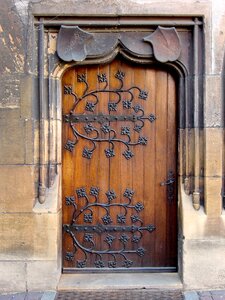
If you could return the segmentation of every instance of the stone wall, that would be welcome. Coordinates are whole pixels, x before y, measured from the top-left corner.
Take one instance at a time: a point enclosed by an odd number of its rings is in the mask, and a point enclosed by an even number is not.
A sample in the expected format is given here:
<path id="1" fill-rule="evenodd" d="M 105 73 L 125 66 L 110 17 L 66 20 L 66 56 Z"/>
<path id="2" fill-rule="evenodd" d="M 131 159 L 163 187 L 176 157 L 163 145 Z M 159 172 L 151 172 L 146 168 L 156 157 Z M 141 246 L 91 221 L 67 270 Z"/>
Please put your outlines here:
<path id="1" fill-rule="evenodd" d="M 37 42 L 38 27 L 33 27 L 34 15 L 52 17 L 64 15 L 91 16 L 96 15 L 96 6 L 100 15 L 113 16 L 124 15 L 203 16 L 205 25 L 204 37 L 205 41 L 204 104 L 204 171 L 204 197 L 205 207 L 196 212 L 191 205 L 191 196 L 185 195 L 181 182 L 179 194 L 179 210 L 180 230 L 182 237 L 179 250 L 180 272 L 185 289 L 200 288 L 214 288 L 225 287 L 225 264 L 224 260 L 225 238 L 225 217 L 222 208 L 224 161 L 224 94 L 225 13 L 224 0 L 161 0 L 128 0 L 124 6 L 124 0 L 87 0 L 83 1 L 71 0 L 22 0 L 6 0 L 1 3 L 0 14 L 0 76 L 1 80 L 0 91 L 0 139 L 1 143 L 0 152 L 0 265 L 0 291 L 18 291 L 52 289 L 56 288 L 61 272 L 61 231 L 60 188 L 60 169 L 52 187 L 48 192 L 48 200 L 44 205 L 38 204 L 39 144 L 39 100 L 37 86 Z"/>

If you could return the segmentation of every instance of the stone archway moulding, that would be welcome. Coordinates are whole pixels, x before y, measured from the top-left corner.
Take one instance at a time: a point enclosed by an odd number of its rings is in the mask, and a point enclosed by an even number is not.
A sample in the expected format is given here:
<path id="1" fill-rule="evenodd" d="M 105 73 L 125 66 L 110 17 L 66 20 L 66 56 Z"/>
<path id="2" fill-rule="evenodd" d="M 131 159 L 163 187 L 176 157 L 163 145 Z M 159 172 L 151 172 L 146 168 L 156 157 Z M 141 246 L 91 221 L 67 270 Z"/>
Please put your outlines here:
<path id="1" fill-rule="evenodd" d="M 39 88 L 40 125 L 39 132 L 40 141 L 39 154 L 39 177 L 38 200 L 42 205 L 45 201 L 49 190 L 54 185 L 56 176 L 61 170 L 61 76 L 67 68 L 76 65 L 84 65 L 110 62 L 118 54 L 133 62 L 144 64 L 156 64 L 161 68 L 170 68 L 177 78 L 178 95 L 178 113 L 179 117 L 178 124 L 178 142 L 179 146 L 178 153 L 178 175 L 182 180 L 187 194 L 192 194 L 194 208 L 198 210 L 203 202 L 203 163 L 201 159 L 203 150 L 203 136 L 202 132 L 203 122 L 203 83 L 202 79 L 203 69 L 203 23 L 201 18 L 164 18 L 136 17 L 129 18 L 117 17 L 108 19 L 103 17 L 93 18 L 55 19 L 50 20 L 46 17 L 36 17 L 35 23 L 39 28 L 38 42 Z"/>

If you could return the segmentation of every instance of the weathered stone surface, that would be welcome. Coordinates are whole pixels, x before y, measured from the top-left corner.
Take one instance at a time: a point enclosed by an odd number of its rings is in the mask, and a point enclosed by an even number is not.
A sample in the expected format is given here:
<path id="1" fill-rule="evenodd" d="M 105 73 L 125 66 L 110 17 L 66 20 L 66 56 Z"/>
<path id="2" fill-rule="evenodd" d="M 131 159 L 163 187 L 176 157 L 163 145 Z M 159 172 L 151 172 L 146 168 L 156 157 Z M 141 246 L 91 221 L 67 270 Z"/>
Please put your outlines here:
<path id="1" fill-rule="evenodd" d="M 224 1 L 222 0 L 215 0 L 217 1 L 212 1 L 212 48 L 211 50 L 213 54 L 212 69 L 212 74 L 221 74 L 223 71 L 224 58 L 225 50 L 225 31 L 224 26 L 225 22 L 225 18 Z"/>
<path id="2" fill-rule="evenodd" d="M 1 2 L 0 23 L 0 35 L 1 45 L 0 70 L 1 76 L 0 97 L 0 123 L 1 131 L 0 164 L 9 164 L 13 166 L 0 166 L 0 212 L 0 248 L 0 291 L 23 291 L 27 289 L 46 289 L 55 288 L 60 274 L 61 216 L 57 212 L 61 203 L 60 167 L 59 175 L 48 192 L 45 205 L 35 205 L 34 209 L 35 190 L 34 186 L 37 181 L 38 170 L 31 166 L 21 166 L 24 164 L 38 163 L 39 156 L 38 107 L 37 79 L 28 75 L 24 75 L 25 66 L 32 73 L 37 73 L 36 37 L 38 28 L 33 32 L 33 26 L 28 21 L 28 0 L 9 0 Z M 225 35 L 224 31 L 225 17 L 224 0 L 188 0 L 164 0 L 160 1 L 130 0 L 124 5 L 124 0 L 64 0 L 32 0 L 33 13 L 40 16 L 63 15 L 94 16 L 98 6 L 98 15 L 115 16 L 115 23 L 122 24 L 122 15 L 141 15 L 194 16 L 204 16 L 205 66 L 204 124 L 207 128 L 204 132 L 205 144 L 200 144 L 200 149 L 204 149 L 205 153 L 201 152 L 199 173 L 193 174 L 194 155 L 189 155 L 194 147 L 194 131 L 190 129 L 183 129 L 181 149 L 187 138 L 190 142 L 189 152 L 182 157 L 183 163 L 190 162 L 191 185 L 194 180 L 194 175 L 206 175 L 204 193 L 205 205 L 207 216 L 202 208 L 197 212 L 193 209 L 190 196 L 182 200 L 179 216 L 182 224 L 180 231 L 184 238 L 184 255 L 183 274 L 185 288 L 211 288 L 224 287 L 225 277 L 224 249 L 225 243 L 224 215 L 221 216 L 221 190 L 223 186 L 222 177 L 223 133 L 219 128 L 224 117 L 223 111 L 222 84 L 225 78 L 221 77 L 225 48 Z M 55 141 L 61 136 L 61 121 L 60 97 L 52 101 L 57 122 L 52 121 L 50 128 L 44 120 L 46 143 L 48 142 L 48 132 L 58 132 L 50 141 L 51 152 L 43 147 L 45 161 L 48 162 L 48 155 L 57 155 L 57 162 L 61 162 L 61 148 L 59 140 L 57 150 Z M 55 64 L 56 33 L 50 33 L 45 45 L 46 51 L 51 57 L 49 65 L 45 64 L 46 76 Z M 59 86 L 49 84 L 46 78 L 46 98 L 48 91 L 58 90 L 60 96 Z M 48 118 L 48 104 L 46 100 L 43 118 Z M 182 163 L 178 174 L 183 175 Z M 63 69 L 56 76 L 59 81 Z M 15 167 L 11 164 L 21 164 Z M 29 21 L 33 21 L 32 16 Z"/>
<path id="3" fill-rule="evenodd" d="M 204 188 L 205 188 L 204 192 L 205 196 L 205 210 L 207 214 L 208 217 L 219 217 L 221 216 L 222 208 L 222 197 L 221 193 L 222 189 L 222 178 L 220 177 L 205 177 L 204 184 L 205 184 Z"/>
<path id="4" fill-rule="evenodd" d="M 53 214 L 36 214 L 32 213 L 28 214 L 18 214 L 0 214 L 0 238 L 1 242 L 0 247 L 0 261 L 6 260 L 10 261 L 23 260 L 29 261 L 44 260 L 42 261 L 51 260 L 58 260 L 58 248 L 61 244 L 59 236 L 60 232 L 59 226 L 61 218 L 61 213 Z"/>
<path id="5" fill-rule="evenodd" d="M 59 175 L 55 175 L 53 182 L 53 185 L 49 188 L 46 189 L 45 202 L 42 204 L 39 203 L 39 201 L 37 201 L 34 207 L 33 211 L 36 213 L 47 213 L 45 212 L 52 213 L 56 213 L 60 210 L 62 205 L 61 196 L 61 178 Z M 61 168 L 57 170 L 59 170 L 59 174 L 61 172 Z"/>
<path id="6" fill-rule="evenodd" d="M 1 165 L 0 168 L 0 176 L 1 180 L 0 181 L 0 213 L 23 212 L 32 212 L 35 200 L 35 182 L 34 166 L 16 166 L 18 165 L 5 166 Z"/>
<path id="7" fill-rule="evenodd" d="M 5 110 L 0 111 L 0 128 L 4 128 L 4 130 L 0 130 L 0 139 L 1 143 L 0 152 L 0 164 L 23 164 L 25 159 L 25 152 L 24 129 L 24 120 L 21 120 L 19 114 L 19 110 L 3 109 Z M 28 144 L 32 141 L 27 141 Z"/>
<path id="8" fill-rule="evenodd" d="M 220 128 L 207 128 L 203 131 L 205 131 L 205 176 L 222 176 L 222 172 L 223 162 L 222 164 L 223 156 L 223 134 L 224 130 Z"/>
<path id="9" fill-rule="evenodd" d="M 183 236 L 185 240 L 189 239 L 194 240 L 203 239 L 212 240 L 225 239 L 225 216 L 223 215 L 213 218 L 209 218 L 204 211 L 202 206 L 199 211 L 194 210 L 191 201 L 191 197 L 185 194 L 183 185 L 181 185 L 180 202 L 179 208 L 180 207 L 182 211 L 180 214 L 180 219 L 182 231 Z"/>
<path id="10" fill-rule="evenodd" d="M 100 290 L 104 287 L 105 290 L 114 290 L 121 291 L 126 289 L 130 290 L 147 289 L 145 290 L 154 289 L 161 290 L 166 289 L 177 290 L 181 289 L 181 282 L 178 273 L 148 273 L 146 272 L 141 274 L 137 273 L 112 273 L 102 274 L 104 273 L 90 274 L 81 273 L 73 274 L 63 274 L 60 279 L 58 289 L 64 291 L 78 290 L 89 291 L 87 290 L 95 291 Z M 161 299 L 160 297 L 155 297 L 143 297 L 132 297 L 132 299 Z M 114 299 L 109 296 L 105 299 Z M 126 297 L 122 299 L 130 299 L 130 297 Z M 168 299 L 173 299 L 169 297 Z"/>
<path id="11" fill-rule="evenodd" d="M 1 269 L 0 276 L 0 290 L 2 293 L 7 292 L 15 292 L 26 291 L 26 263 L 24 262 L 5 261 L 0 261 L 0 271 Z"/>
<path id="12" fill-rule="evenodd" d="M 35 162 L 34 141 L 34 127 L 35 125 L 33 120 L 29 119 L 25 119 L 24 122 L 24 139 L 25 143 L 24 148 L 24 160 L 25 164 L 32 164 Z"/>
<path id="13" fill-rule="evenodd" d="M 19 107 L 20 103 L 20 75 L 18 74 L 10 74 L 10 72 L 7 73 L 9 74 L 4 74 L 0 73 L 0 83 L 1 81 L 0 89 L 0 93 L 1 97 L 0 102 L 0 108 L 15 108 Z"/>
<path id="14" fill-rule="evenodd" d="M 60 262 L 56 261 L 31 261 L 27 263 L 27 286 L 28 290 L 38 291 L 43 290 L 55 290 L 57 287 L 58 283 L 61 273 L 61 266 Z"/>
<path id="15" fill-rule="evenodd" d="M 204 126 L 207 127 L 221 127 L 222 125 L 223 119 L 222 121 L 223 110 L 222 105 L 223 107 L 222 101 L 223 103 L 222 96 L 222 81 L 220 76 L 216 75 L 207 75 L 205 79 L 205 95 L 204 116 Z"/>
<path id="16" fill-rule="evenodd" d="M 1 98 L 0 99 L 0 107 L 9 107 L 11 108 L 19 106 L 20 102 L 20 96 L 19 92 L 20 88 L 20 74 L 24 71 L 25 57 L 24 52 L 25 54 L 24 32 L 23 23 L 22 23 L 14 5 L 14 1 L 10 0 L 1 2 L 0 19 L 0 48 L 1 52 L 0 61 L 0 78 L 1 82 L 0 91 Z"/>
<path id="17" fill-rule="evenodd" d="M 96 7 L 98 7 L 98 15 L 117 15 L 122 14 L 126 15 L 129 14 L 138 15 L 136 14 L 144 15 L 148 14 L 152 15 L 154 14 L 158 15 L 160 10 L 160 15 L 165 14 L 172 15 L 176 14 L 185 15 L 197 14 L 202 15 L 208 12 L 210 8 L 210 4 L 208 0 L 198 1 L 192 0 L 185 2 L 181 0 L 177 0 L 169 1 L 163 0 L 159 2 L 158 0 L 148 1 L 135 0 L 127 1 L 125 6 L 123 0 L 108 0 L 106 6 L 106 2 L 102 0 L 95 0 L 94 2 L 91 0 L 80 1 L 76 0 L 65 0 L 63 3 L 56 0 L 44 0 L 33 5 L 32 8 L 33 13 L 39 15 L 46 15 L 46 11 L 48 11 L 50 15 L 54 15 L 60 12 L 66 15 L 84 15 L 88 16 L 96 15 Z"/>
<path id="18" fill-rule="evenodd" d="M 9 0 L 1 2 L 0 19 L 1 19 L 0 26 L 1 51 L 0 64 L 0 73 L 12 73 L 23 72 L 24 68 L 24 62 L 25 42 L 23 38 L 24 32 L 23 24 L 15 8 L 13 0 Z"/>
<path id="19" fill-rule="evenodd" d="M 21 118 L 26 119 L 31 119 L 38 120 L 39 116 L 39 105 L 38 92 L 37 94 L 38 88 L 38 79 L 36 76 L 30 75 L 23 75 L 22 77 L 21 75 L 20 88 L 20 100 L 21 106 L 20 110 L 21 114 Z"/>
<path id="20" fill-rule="evenodd" d="M 184 247 L 183 256 L 183 275 L 184 287 L 190 289 L 196 289 L 200 287 L 203 289 L 210 289 L 211 287 L 218 288 L 225 288 L 225 262 L 222 258 L 224 254 L 225 243 L 225 239 L 213 240 L 199 240 L 184 240 L 183 249 Z"/>

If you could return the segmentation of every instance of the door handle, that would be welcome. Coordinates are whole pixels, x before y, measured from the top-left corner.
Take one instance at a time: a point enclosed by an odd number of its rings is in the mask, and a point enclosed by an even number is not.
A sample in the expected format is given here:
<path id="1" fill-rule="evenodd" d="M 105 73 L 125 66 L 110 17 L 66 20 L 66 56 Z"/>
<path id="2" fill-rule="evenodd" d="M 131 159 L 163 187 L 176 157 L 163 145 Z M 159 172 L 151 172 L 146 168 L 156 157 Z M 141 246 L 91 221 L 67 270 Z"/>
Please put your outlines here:
<path id="1" fill-rule="evenodd" d="M 165 181 L 166 182 L 161 182 L 160 185 L 163 186 L 169 185 L 174 183 L 175 182 L 175 178 L 171 178 Z"/>
<path id="2" fill-rule="evenodd" d="M 174 176 L 173 171 L 170 170 L 168 173 L 168 176 L 166 181 L 160 183 L 161 186 L 167 186 L 172 184 L 176 181 L 175 180 Z"/>
<path id="3" fill-rule="evenodd" d="M 160 186 L 167 186 L 167 199 L 170 204 L 173 202 L 174 198 L 175 189 L 173 184 L 174 184 L 176 179 L 175 178 L 173 172 L 170 170 L 168 173 L 168 177 L 166 181 L 160 183 Z"/>

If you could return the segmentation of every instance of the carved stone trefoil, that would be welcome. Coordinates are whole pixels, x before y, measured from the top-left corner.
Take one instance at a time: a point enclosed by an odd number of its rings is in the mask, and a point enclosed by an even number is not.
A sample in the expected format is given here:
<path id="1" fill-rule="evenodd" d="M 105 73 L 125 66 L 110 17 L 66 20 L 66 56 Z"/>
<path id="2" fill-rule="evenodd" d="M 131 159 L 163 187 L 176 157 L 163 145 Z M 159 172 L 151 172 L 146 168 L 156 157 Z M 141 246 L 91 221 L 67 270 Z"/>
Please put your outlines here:
<path id="1" fill-rule="evenodd" d="M 180 39 L 176 30 L 175 27 L 167 28 L 163 28 L 165 27 L 158 26 L 156 30 L 151 34 L 148 36 L 144 37 L 144 41 L 149 42 L 150 42 L 153 48 L 153 52 L 156 59 L 160 62 L 164 63 L 170 61 L 170 62 L 175 61 L 178 59 L 181 53 L 181 46 Z"/>
<path id="2" fill-rule="evenodd" d="M 116 49 L 121 47 L 125 52 L 133 55 L 137 57 L 143 56 L 146 57 L 152 57 L 152 47 L 145 43 L 143 39 L 146 35 L 146 32 L 123 32 L 125 31 L 117 32 L 93 32 L 91 33 L 82 29 L 77 26 L 70 26 L 62 25 L 59 31 L 57 41 L 57 53 L 60 59 L 66 62 L 75 61 L 80 62 L 90 58 L 99 58 L 104 57 L 113 53 Z M 107 83 L 107 79 L 105 74 L 99 74 L 98 81 Z M 123 79 L 123 74 L 119 72 L 117 79 Z M 146 97 L 145 95 L 142 96 Z"/>
<path id="3" fill-rule="evenodd" d="M 57 48 L 57 52 L 59 57 L 63 60 L 68 62 L 73 60 L 76 61 L 84 61 L 87 55 L 87 47 L 89 43 L 93 38 L 93 35 L 81 29 L 77 26 L 61 26 L 58 37 Z"/>

